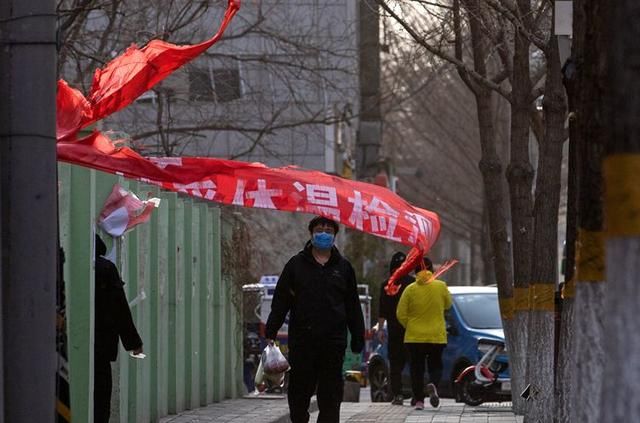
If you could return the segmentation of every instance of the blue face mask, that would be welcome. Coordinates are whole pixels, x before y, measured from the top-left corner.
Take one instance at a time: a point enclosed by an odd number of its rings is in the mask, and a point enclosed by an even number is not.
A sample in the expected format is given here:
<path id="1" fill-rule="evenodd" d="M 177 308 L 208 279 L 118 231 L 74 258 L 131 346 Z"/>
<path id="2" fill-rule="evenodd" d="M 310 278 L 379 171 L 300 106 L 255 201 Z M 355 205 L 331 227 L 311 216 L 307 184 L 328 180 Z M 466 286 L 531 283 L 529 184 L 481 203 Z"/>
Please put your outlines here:
<path id="1" fill-rule="evenodd" d="M 323 232 L 318 233 L 314 233 L 312 237 L 311 242 L 314 247 L 318 249 L 323 250 L 331 249 L 334 243 L 334 235 L 329 233 Z"/>

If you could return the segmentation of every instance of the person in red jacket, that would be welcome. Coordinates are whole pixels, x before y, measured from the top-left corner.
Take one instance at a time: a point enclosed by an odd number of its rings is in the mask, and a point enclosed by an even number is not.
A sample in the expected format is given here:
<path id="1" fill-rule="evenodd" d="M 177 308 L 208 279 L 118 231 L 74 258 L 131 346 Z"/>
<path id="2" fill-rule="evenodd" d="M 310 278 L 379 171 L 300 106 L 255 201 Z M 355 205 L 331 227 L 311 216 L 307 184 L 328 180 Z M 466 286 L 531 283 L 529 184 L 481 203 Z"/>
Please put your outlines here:
<path id="1" fill-rule="evenodd" d="M 143 350 L 143 343 L 135 327 L 123 287 L 124 283 L 114 263 L 103 257 L 106 253 L 106 245 L 96 233 L 95 240 L 95 327 L 94 354 L 94 423 L 109 423 L 112 386 L 111 362 L 117 360 L 118 346 L 118 340 L 122 341 L 125 350 L 140 354 Z"/>
<path id="2" fill-rule="evenodd" d="M 312 395 L 316 392 L 319 411 L 318 423 L 338 423 L 343 392 L 343 380 L 342 369 L 347 340 L 347 329 L 351 335 L 351 350 L 359 354 L 364 346 L 364 322 L 358 294 L 355 273 L 349 261 L 340 254 L 334 243 L 339 227 L 335 221 L 322 217 L 316 217 L 308 224 L 310 238 L 303 250 L 290 259 L 284 268 L 277 283 L 272 303 L 272 308 L 267 321 L 265 336 L 272 343 L 289 312 L 288 336 L 290 372 L 288 390 L 288 399 L 291 422 L 296 423 L 308 423 L 310 415 L 308 411 Z"/>

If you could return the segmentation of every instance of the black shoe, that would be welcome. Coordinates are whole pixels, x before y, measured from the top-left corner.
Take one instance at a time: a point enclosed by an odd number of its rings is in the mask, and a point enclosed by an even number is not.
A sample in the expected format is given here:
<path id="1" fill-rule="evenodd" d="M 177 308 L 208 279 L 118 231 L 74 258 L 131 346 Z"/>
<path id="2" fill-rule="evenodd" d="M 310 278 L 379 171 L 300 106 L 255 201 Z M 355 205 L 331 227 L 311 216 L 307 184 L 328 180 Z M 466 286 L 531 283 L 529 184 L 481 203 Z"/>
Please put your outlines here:
<path id="1" fill-rule="evenodd" d="M 391 404 L 394 405 L 403 405 L 404 399 L 402 395 L 396 395 L 392 401 Z"/>
<path id="2" fill-rule="evenodd" d="M 432 407 L 437 408 L 439 405 L 439 397 L 435 385 L 431 383 L 429 383 L 426 388 L 427 388 L 427 392 L 429 396 L 429 400 Z"/>

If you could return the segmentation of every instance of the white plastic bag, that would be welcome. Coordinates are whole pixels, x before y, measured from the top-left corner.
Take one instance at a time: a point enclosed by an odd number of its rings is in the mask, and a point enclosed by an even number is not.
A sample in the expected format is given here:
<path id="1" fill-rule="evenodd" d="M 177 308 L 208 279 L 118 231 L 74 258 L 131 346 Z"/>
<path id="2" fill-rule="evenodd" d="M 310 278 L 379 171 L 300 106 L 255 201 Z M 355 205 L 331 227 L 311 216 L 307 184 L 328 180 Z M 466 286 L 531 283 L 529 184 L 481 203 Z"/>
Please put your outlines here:
<path id="1" fill-rule="evenodd" d="M 264 356 L 262 355 L 256 372 L 254 381 L 256 388 L 260 391 L 264 390 L 265 377 L 264 372 L 264 368 L 263 364 L 264 360 Z M 259 388 L 262 387 L 262 389 Z"/>
<path id="2" fill-rule="evenodd" d="M 268 382 L 267 386 L 271 388 L 282 387 L 284 386 L 285 373 L 283 371 L 282 373 L 276 374 L 265 374 L 264 377 L 267 382 Z"/>
<path id="3" fill-rule="evenodd" d="M 274 376 L 283 374 L 291 368 L 287 360 L 278 347 L 270 344 L 264 349 L 261 362 L 264 361 L 264 372 L 265 374 Z"/>

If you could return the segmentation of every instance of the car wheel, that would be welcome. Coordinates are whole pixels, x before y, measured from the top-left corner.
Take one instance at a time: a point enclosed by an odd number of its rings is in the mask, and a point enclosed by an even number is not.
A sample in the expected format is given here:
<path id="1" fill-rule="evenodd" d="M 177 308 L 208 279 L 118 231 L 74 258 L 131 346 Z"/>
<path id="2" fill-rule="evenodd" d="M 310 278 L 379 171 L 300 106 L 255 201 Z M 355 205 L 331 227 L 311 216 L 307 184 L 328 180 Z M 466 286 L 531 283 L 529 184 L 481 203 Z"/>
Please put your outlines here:
<path id="1" fill-rule="evenodd" d="M 471 373 L 467 373 L 460 382 L 459 391 L 461 398 L 462 402 L 470 406 L 477 406 L 483 403 L 484 399 L 479 389 L 473 387 L 473 383 L 475 380 L 475 376 Z"/>
<path id="2" fill-rule="evenodd" d="M 389 379 L 386 367 L 383 363 L 378 362 L 372 365 L 369 369 L 369 378 L 371 398 L 371 402 L 386 402 L 390 401 L 390 390 Z"/>

